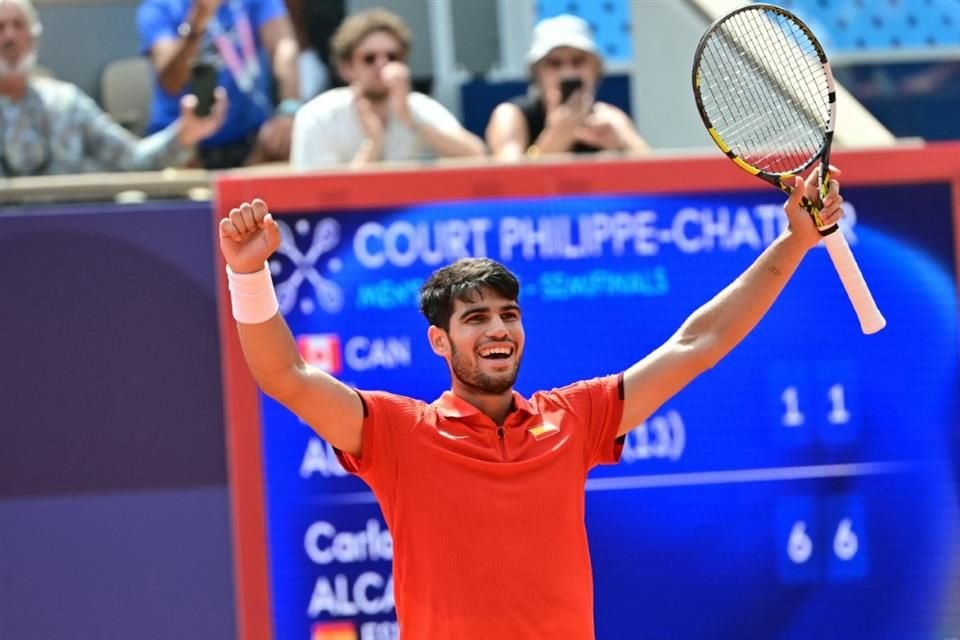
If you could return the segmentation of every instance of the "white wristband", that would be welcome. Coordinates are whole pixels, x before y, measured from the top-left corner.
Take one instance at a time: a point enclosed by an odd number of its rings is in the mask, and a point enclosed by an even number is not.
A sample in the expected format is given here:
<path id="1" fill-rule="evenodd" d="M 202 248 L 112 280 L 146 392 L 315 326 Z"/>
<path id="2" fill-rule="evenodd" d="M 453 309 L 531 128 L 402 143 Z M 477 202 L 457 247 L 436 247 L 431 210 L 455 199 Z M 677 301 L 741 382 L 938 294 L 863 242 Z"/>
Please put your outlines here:
<path id="1" fill-rule="evenodd" d="M 227 265 L 228 286 L 230 291 L 233 317 L 238 322 L 245 324 L 256 324 L 266 322 L 279 312 L 279 306 L 269 270 L 265 264 L 263 269 L 252 273 L 237 274 Z"/>

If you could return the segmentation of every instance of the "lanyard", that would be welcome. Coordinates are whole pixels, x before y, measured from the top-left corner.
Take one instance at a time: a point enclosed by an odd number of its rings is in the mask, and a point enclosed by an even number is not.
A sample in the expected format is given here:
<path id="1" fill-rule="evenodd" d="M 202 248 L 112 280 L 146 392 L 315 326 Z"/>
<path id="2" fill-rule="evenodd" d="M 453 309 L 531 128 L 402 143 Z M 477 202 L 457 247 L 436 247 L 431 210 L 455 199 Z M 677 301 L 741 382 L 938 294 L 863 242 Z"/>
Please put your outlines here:
<path id="1" fill-rule="evenodd" d="M 259 57 L 255 44 L 254 31 L 248 14 L 240 0 L 231 0 L 229 6 L 233 19 L 233 24 L 240 46 L 239 51 L 234 45 L 227 31 L 216 16 L 211 22 L 208 29 L 221 58 L 238 87 L 266 110 L 270 110 L 269 101 L 256 84 L 262 73 Z"/>

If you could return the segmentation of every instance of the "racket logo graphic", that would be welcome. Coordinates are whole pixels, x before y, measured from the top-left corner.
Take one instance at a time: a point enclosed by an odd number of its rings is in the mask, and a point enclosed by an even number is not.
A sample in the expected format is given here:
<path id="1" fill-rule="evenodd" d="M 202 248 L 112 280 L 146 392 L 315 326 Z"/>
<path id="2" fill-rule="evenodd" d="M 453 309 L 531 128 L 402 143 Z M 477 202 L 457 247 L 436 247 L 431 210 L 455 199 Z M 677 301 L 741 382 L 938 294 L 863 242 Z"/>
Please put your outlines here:
<path id="1" fill-rule="evenodd" d="M 827 57 L 811 30 L 792 13 L 770 4 L 751 4 L 732 11 L 712 24 L 700 40 L 694 58 L 692 79 L 697 108 L 711 138 L 735 165 L 789 194 L 792 190 L 792 178 L 818 162 L 821 198 L 826 195 L 830 182 L 829 159 L 836 119 L 836 90 Z M 876 333 L 887 323 L 878 308 L 842 233 L 837 233 L 837 225 L 825 226 L 814 203 L 804 198 L 801 204 L 811 215 L 824 238 L 824 243 L 856 312 L 864 334 Z"/>
<path id="2" fill-rule="evenodd" d="M 323 218 L 314 225 L 310 244 L 306 251 L 301 251 L 297 243 L 297 235 L 304 237 L 310 236 L 310 222 L 305 219 L 298 220 L 292 227 L 282 220 L 277 221 L 280 230 L 281 242 L 276 255 L 287 259 L 293 266 L 293 272 L 282 280 L 276 278 L 283 272 L 283 263 L 277 259 L 271 260 L 270 267 L 275 279 L 275 287 L 281 313 L 286 315 L 299 305 L 300 311 L 306 315 L 313 313 L 316 304 L 326 312 L 332 314 L 340 312 L 344 305 L 344 294 L 339 285 L 321 274 L 318 266 L 322 257 L 330 253 L 338 246 L 340 239 L 340 225 L 334 218 Z M 326 264 L 327 271 L 338 271 L 342 266 L 339 258 L 333 256 Z M 308 284 L 314 293 L 313 297 L 301 296 L 300 291 L 304 283 Z"/>

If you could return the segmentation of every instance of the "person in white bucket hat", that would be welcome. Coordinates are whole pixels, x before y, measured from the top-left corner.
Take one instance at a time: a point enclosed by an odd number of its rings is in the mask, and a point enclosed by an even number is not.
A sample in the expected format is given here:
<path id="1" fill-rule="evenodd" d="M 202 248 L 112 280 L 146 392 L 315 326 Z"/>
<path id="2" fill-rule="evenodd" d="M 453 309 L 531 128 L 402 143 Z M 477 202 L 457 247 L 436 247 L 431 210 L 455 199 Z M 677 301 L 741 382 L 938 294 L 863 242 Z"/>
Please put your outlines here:
<path id="1" fill-rule="evenodd" d="M 530 71 L 531 84 L 527 94 L 498 105 L 491 116 L 486 132 L 486 140 L 495 158 L 502 160 L 515 160 L 525 157 L 536 158 L 544 154 L 572 152 L 622 151 L 633 152 L 647 150 L 648 146 L 639 134 L 629 116 L 616 106 L 594 100 L 595 91 L 603 75 L 603 60 L 588 23 L 575 15 L 560 15 L 540 21 L 534 28 L 532 42 L 526 58 Z"/>

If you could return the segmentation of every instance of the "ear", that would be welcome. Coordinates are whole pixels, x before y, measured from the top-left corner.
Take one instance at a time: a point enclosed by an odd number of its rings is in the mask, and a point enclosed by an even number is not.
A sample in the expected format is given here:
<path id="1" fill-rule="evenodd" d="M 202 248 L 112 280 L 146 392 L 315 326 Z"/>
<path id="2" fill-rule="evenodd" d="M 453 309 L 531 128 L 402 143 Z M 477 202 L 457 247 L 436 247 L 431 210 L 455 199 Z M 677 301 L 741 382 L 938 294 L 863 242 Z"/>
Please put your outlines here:
<path id="1" fill-rule="evenodd" d="M 433 352 L 439 356 L 446 357 L 450 354 L 450 350 L 449 337 L 444 330 L 432 324 L 428 329 L 428 339 Z"/>

